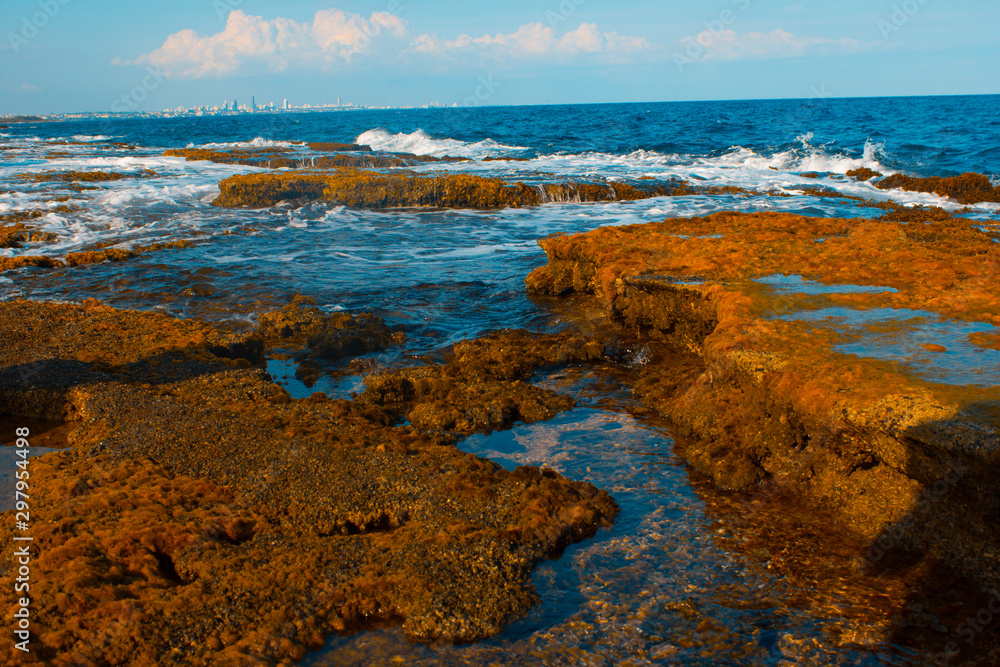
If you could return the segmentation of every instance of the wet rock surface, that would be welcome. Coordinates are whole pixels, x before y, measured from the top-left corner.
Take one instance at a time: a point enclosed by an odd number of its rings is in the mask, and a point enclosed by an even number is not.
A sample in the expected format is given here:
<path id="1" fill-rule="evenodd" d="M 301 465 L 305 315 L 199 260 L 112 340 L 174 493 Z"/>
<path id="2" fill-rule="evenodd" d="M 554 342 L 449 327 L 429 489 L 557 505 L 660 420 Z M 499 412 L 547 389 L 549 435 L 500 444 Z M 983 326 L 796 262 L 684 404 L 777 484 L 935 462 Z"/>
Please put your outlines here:
<path id="1" fill-rule="evenodd" d="M 486 209 L 533 206 L 548 202 L 623 201 L 673 194 L 693 194 L 693 190 L 683 183 L 638 182 L 634 184 L 612 182 L 604 183 L 560 183 L 535 186 L 464 174 L 417 175 L 409 172 L 396 171 L 389 173 L 345 169 L 332 173 L 301 172 L 237 175 L 219 182 L 221 194 L 214 202 L 215 206 L 261 208 L 292 200 L 318 200 L 359 208 L 428 207 Z"/>
<path id="2" fill-rule="evenodd" d="M 604 356 L 604 348 L 596 340 L 573 334 L 535 335 L 522 331 L 508 331 L 456 344 L 454 361 L 443 365 L 406 369 L 373 375 L 366 380 L 367 387 L 358 400 L 391 410 L 419 428 L 467 433 L 505 428 L 517 421 L 528 423 L 550 419 L 558 412 L 572 408 L 574 403 L 570 397 L 527 383 L 536 369 L 597 360 Z"/>
<path id="3" fill-rule="evenodd" d="M 338 344 L 338 331 L 372 339 L 374 346 L 396 343 L 396 334 L 370 315 L 325 314 L 299 299 L 283 312 L 264 317 L 257 331 L 226 334 L 200 322 L 112 309 L 93 300 L 81 306 L 16 302 L 0 303 L 0 404 L 9 416 L 59 418 L 76 425 L 67 435 L 72 448 L 32 462 L 34 560 L 35 663 L 152 664 L 238 664 L 299 659 L 332 633 L 398 623 L 413 642 L 466 642 L 494 634 L 533 604 L 532 565 L 612 522 L 618 508 L 607 493 L 542 468 L 522 467 L 511 472 L 453 446 L 464 431 L 509 426 L 508 419 L 468 418 L 468 426 L 436 416 L 435 392 L 422 393 L 421 418 L 401 426 L 392 404 L 369 400 L 333 400 L 322 394 L 296 401 L 257 366 L 274 340 L 357 354 L 355 346 Z M 445 376 L 469 415 L 494 415 L 494 404 L 520 395 L 519 416 L 545 418 L 569 399 L 543 391 L 535 413 L 524 407 L 533 396 L 524 381 L 534 367 L 593 359 L 601 350 L 592 341 L 509 332 L 455 351 L 471 365 L 467 374 L 458 360 L 422 371 L 429 376 Z M 5 558 L 11 558 L 14 516 L 4 516 Z M 12 592 L 12 569 L 0 576 Z"/>
<path id="4" fill-rule="evenodd" d="M 719 213 L 708 217 L 602 229 L 575 236 L 551 237 L 540 242 L 550 261 L 527 277 L 528 291 L 551 295 L 589 293 L 599 297 L 618 326 L 670 350 L 645 366 L 634 383 L 635 394 L 674 424 L 681 454 L 722 489 L 745 491 L 771 486 L 787 488 L 828 509 L 871 546 L 870 561 L 879 563 L 887 552 L 904 547 L 935 556 L 991 590 L 1000 584 L 996 481 L 1000 459 L 1000 393 L 996 377 L 987 374 L 978 386 L 944 382 L 878 357 L 877 349 L 858 355 L 838 352 L 838 346 L 853 337 L 841 320 L 872 310 L 926 313 L 991 329 L 1000 322 L 995 243 L 972 222 L 930 212 L 905 222 L 809 218 L 788 214 Z M 773 289 L 759 279 L 776 274 L 795 275 L 818 286 L 811 292 Z M 920 330 L 888 319 L 880 331 L 881 341 L 912 338 Z M 842 319 L 810 317 L 833 309 Z M 865 289 L 832 289 L 847 284 Z"/>
<path id="5" fill-rule="evenodd" d="M 921 178 L 908 176 L 903 174 L 895 174 L 875 182 L 876 187 L 884 190 L 896 188 L 911 191 L 932 193 L 951 198 L 963 204 L 973 204 L 985 202 L 1000 202 L 1000 187 L 994 186 L 988 177 L 982 174 L 967 172 L 958 176 Z"/>
<path id="6" fill-rule="evenodd" d="M 167 150 L 162 154 L 166 157 L 183 157 L 189 161 L 203 160 L 223 164 L 235 164 L 272 169 L 321 169 L 344 168 L 379 169 L 410 166 L 430 162 L 448 162 L 463 161 L 465 158 L 422 156 L 406 153 L 374 154 L 370 147 L 361 145 L 318 142 L 305 144 L 312 152 L 304 153 L 289 147 L 280 146 L 264 148 L 219 150 L 190 148 Z"/>
<path id="7" fill-rule="evenodd" d="M 24 255 L 13 257 L 0 257 L 0 271 L 29 267 L 47 268 L 52 269 L 110 262 L 123 262 L 134 258 L 140 254 L 168 249 L 185 248 L 193 245 L 193 241 L 186 239 L 182 240 L 134 246 L 130 248 L 115 248 L 106 243 L 95 245 L 97 249 L 78 252 L 68 253 L 60 259 L 43 255 Z M 25 237 L 26 231 L 18 229 L 12 237 L 16 242 Z M 46 241 L 51 239 L 33 232 L 27 239 Z M 0 242 L 4 239 L 0 235 Z"/>

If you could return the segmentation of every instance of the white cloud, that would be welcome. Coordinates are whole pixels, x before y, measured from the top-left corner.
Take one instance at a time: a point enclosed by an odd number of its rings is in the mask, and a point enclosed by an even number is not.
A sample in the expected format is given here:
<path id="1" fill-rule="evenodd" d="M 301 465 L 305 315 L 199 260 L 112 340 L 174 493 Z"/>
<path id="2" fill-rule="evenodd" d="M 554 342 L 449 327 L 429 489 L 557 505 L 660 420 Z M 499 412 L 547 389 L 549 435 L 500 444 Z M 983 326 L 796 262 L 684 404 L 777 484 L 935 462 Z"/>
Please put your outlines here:
<path id="1" fill-rule="evenodd" d="M 517 31 L 510 33 L 473 37 L 462 35 L 453 40 L 442 39 L 435 35 L 424 34 L 414 39 L 413 50 L 419 53 L 438 56 L 459 55 L 475 53 L 501 58 L 533 58 L 559 56 L 569 56 L 579 54 L 614 53 L 618 54 L 642 51 L 652 48 L 645 38 L 622 36 L 614 32 L 601 33 L 594 23 L 583 23 L 575 30 L 558 37 L 553 29 L 540 23 L 522 25 Z"/>
<path id="2" fill-rule="evenodd" d="M 809 36 L 798 36 L 779 28 L 767 33 L 761 32 L 737 33 L 733 30 L 705 31 L 693 37 L 686 38 L 681 44 L 682 49 L 689 57 L 710 60 L 770 59 L 797 57 L 818 53 L 854 53 L 866 50 L 874 46 L 854 39 L 845 37 L 837 39 Z"/>
<path id="3" fill-rule="evenodd" d="M 614 58 L 653 48 L 645 38 L 620 35 L 614 32 L 602 33 L 593 23 L 582 23 L 574 30 L 558 36 L 552 28 L 539 23 L 525 24 L 512 33 L 471 37 L 465 34 L 451 40 L 428 34 L 411 37 L 406 23 L 393 13 L 376 12 L 367 18 L 337 9 L 318 10 L 311 22 L 300 23 L 286 18 L 265 19 L 236 10 L 229 14 L 225 28 L 219 33 L 205 37 L 190 29 L 171 34 L 159 48 L 132 61 L 112 60 L 115 65 L 152 65 L 172 78 L 198 78 L 262 70 L 280 72 L 297 65 L 327 68 L 349 64 L 358 56 L 395 56 L 420 55 L 446 60 L 475 56 L 502 59 L 566 58 L 583 54 L 607 54 Z"/>
<path id="4" fill-rule="evenodd" d="M 247 65 L 264 65 L 269 71 L 278 72 L 298 63 L 327 67 L 351 62 L 357 56 L 369 53 L 377 42 L 389 38 L 403 38 L 407 32 L 406 24 L 398 16 L 385 12 L 375 12 L 369 18 L 335 9 L 317 11 L 312 22 L 300 23 L 284 17 L 268 20 L 236 10 L 230 13 L 224 31 L 205 38 L 193 30 L 183 30 L 169 36 L 160 47 L 128 64 L 147 64 L 158 68 L 171 78 L 195 78 L 235 73 Z"/>

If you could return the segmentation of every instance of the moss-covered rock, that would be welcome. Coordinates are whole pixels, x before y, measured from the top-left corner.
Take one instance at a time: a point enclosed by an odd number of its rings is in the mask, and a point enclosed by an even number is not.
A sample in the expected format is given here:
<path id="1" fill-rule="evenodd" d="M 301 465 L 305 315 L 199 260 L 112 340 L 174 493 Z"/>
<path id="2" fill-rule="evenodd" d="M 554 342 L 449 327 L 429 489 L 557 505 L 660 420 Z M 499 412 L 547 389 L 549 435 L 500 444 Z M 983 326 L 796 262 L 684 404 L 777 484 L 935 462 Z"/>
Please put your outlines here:
<path id="1" fill-rule="evenodd" d="M 1000 187 L 993 186 L 989 178 L 985 175 L 969 172 L 952 177 L 938 177 L 918 178 L 898 173 L 875 182 L 876 187 L 883 190 L 900 189 L 907 191 L 932 193 L 951 198 L 962 204 L 974 204 L 984 202 L 1000 202 Z"/>
<path id="2" fill-rule="evenodd" d="M 330 173 L 312 173 L 303 171 L 277 174 L 253 174 L 232 176 L 220 182 L 221 196 L 214 201 L 216 206 L 261 208 L 289 200 L 321 200 L 357 208 L 430 207 L 486 209 L 533 206 L 552 201 L 572 202 L 632 200 L 671 194 L 686 194 L 690 191 L 681 183 L 572 183 L 533 186 L 522 183 L 507 183 L 498 179 L 461 174 L 442 174 L 426 176 L 400 171 L 387 173 L 346 169 Z"/>
<path id="3" fill-rule="evenodd" d="M 883 220 L 813 218 L 781 213 L 721 213 L 706 217 L 600 229 L 585 234 L 551 237 L 540 242 L 550 261 L 526 277 L 528 291 L 551 295 L 591 293 L 604 303 L 611 318 L 632 335 L 667 350 L 639 370 L 634 387 L 642 401 L 673 421 L 680 451 L 694 467 L 726 489 L 747 491 L 764 484 L 777 484 L 839 515 L 846 526 L 874 545 L 906 546 L 935 555 L 987 587 L 1000 585 L 994 554 L 1000 551 L 1000 503 L 995 480 L 1000 479 L 1000 386 L 952 384 L 914 372 L 884 359 L 838 353 L 835 346 L 856 336 L 836 320 L 808 319 L 809 311 L 836 307 L 847 313 L 883 308 L 932 313 L 949 321 L 1000 325 L 1000 274 L 995 241 L 974 222 L 932 210 Z M 773 290 L 756 279 L 775 274 L 793 275 L 822 284 L 868 286 L 809 295 L 806 290 Z M 908 341 L 919 330 L 891 319 L 876 328 L 883 341 Z M 948 347 L 919 338 L 912 345 L 939 356 Z M 972 343 L 986 348 L 994 338 L 978 335 Z"/>
<path id="4" fill-rule="evenodd" d="M 333 633 L 358 631 L 376 624 L 400 624 L 409 639 L 428 642 L 465 642 L 495 634 L 534 603 L 532 565 L 610 523 L 618 509 L 607 493 L 544 469 L 520 468 L 512 472 L 454 447 L 461 423 L 424 406 L 424 420 L 398 427 L 393 411 L 374 402 L 329 399 L 322 394 L 295 401 L 260 369 L 264 338 L 286 345 L 335 331 L 362 330 L 363 317 L 326 316 L 301 299 L 281 313 L 263 317 L 259 330 L 239 335 L 219 332 L 204 323 L 112 309 L 94 301 L 79 305 L 0 302 L 0 403 L 10 415 L 68 418 L 76 426 L 69 434 L 70 450 L 31 461 L 32 541 L 33 658 L 39 665 L 81 660 L 96 664 L 239 664 L 299 660 Z M 461 390 L 467 415 L 474 421 L 500 426 L 491 416 L 510 396 Z M 13 557 L 14 516 L 7 512 L 0 521 L 5 563 Z M 13 605 L 15 568 L 3 567 L 3 604 Z M 565 340 L 556 346 L 590 349 Z M 370 320 L 375 337 L 387 333 Z M 477 357 L 503 357 L 485 350 Z"/>

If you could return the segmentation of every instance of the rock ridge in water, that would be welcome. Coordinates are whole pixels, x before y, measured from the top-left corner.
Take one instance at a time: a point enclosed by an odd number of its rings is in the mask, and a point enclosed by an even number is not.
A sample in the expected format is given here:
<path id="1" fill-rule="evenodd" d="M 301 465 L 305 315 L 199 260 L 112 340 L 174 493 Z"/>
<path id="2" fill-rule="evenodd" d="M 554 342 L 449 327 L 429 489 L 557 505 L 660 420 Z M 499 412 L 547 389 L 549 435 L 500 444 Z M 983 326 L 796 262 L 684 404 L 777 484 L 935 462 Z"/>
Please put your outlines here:
<path id="1" fill-rule="evenodd" d="M 534 206 L 553 201 L 623 201 L 690 192 L 684 183 L 571 183 L 532 185 L 521 183 L 508 183 L 499 179 L 462 174 L 421 175 L 398 171 L 387 173 L 348 169 L 330 173 L 311 173 L 307 171 L 238 175 L 227 178 L 219 183 L 221 194 L 214 202 L 215 206 L 261 208 L 275 205 L 282 201 L 317 200 L 358 208 L 425 207 L 481 209 L 514 208 Z"/>

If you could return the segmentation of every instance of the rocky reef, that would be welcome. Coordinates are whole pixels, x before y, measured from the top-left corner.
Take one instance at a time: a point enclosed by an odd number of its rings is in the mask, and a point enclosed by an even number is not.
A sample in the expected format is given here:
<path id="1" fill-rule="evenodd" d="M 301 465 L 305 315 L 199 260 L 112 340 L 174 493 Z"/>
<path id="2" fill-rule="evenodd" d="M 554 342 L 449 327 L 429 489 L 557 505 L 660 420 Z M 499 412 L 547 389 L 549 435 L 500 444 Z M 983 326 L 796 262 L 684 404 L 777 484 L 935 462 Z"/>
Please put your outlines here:
<path id="1" fill-rule="evenodd" d="M 119 262 L 131 259 L 142 253 L 153 252 L 174 248 L 186 248 L 193 244 L 192 240 L 183 239 L 175 241 L 138 245 L 128 248 L 112 248 L 110 243 L 94 244 L 96 249 L 66 254 L 62 259 L 41 255 L 23 255 L 12 257 L 0 257 L 0 271 L 29 267 L 54 269 L 106 262 Z M 8 230 L 10 235 L 5 238 L 19 244 L 24 241 L 48 241 L 53 240 L 51 235 L 42 234 L 38 232 L 29 232 L 28 228 L 15 226 L 14 228 L 0 228 L 0 247 L 4 247 L 2 243 Z"/>
<path id="2" fill-rule="evenodd" d="M 293 172 L 238 175 L 227 178 L 219 183 L 221 194 L 214 202 L 215 206 L 263 208 L 288 200 L 322 200 L 337 204 L 361 208 L 422 207 L 489 209 L 534 206 L 553 201 L 564 202 L 632 200 L 671 194 L 689 193 L 685 183 L 640 182 L 632 184 L 614 182 L 594 183 L 559 183 L 534 186 L 521 183 L 508 183 L 498 179 L 462 174 L 419 175 L 404 171 L 385 173 L 348 169 L 327 173 Z"/>
<path id="3" fill-rule="evenodd" d="M 92 182 L 115 181 L 130 178 L 148 178 L 157 176 L 156 172 L 146 169 L 134 173 L 124 172 L 94 171 L 57 171 L 23 175 L 21 179 L 39 182 L 61 181 L 70 182 Z"/>
<path id="4" fill-rule="evenodd" d="M 969 205 L 979 203 L 1000 202 L 1000 187 L 993 185 L 988 177 L 982 174 L 967 172 L 958 176 L 918 178 L 898 173 L 875 182 L 877 188 L 885 190 L 898 188 L 907 191 L 932 193 L 951 198 L 960 203 Z"/>
<path id="5" fill-rule="evenodd" d="M 880 220 L 814 218 L 782 213 L 720 213 L 705 217 L 599 229 L 583 235 L 549 237 L 540 242 L 549 261 L 525 280 L 530 292 L 547 295 L 590 294 L 598 298 L 620 330 L 645 341 L 651 358 L 634 381 L 635 394 L 674 424 L 680 452 L 695 468 L 726 490 L 784 489 L 829 512 L 870 545 L 865 563 L 877 568 L 891 551 L 907 550 L 943 561 L 989 590 L 1000 590 L 1000 391 L 997 368 L 976 350 L 995 343 L 1000 317 L 1000 261 L 995 238 L 974 221 L 951 217 L 942 211 L 909 210 Z M 895 345 L 911 350 L 902 361 L 880 352 Z"/>
<path id="6" fill-rule="evenodd" d="M 867 181 L 873 178 L 881 178 L 883 174 L 868 168 L 864 167 L 846 171 L 846 176 L 859 181 Z"/>
<path id="7" fill-rule="evenodd" d="M 542 419 L 573 404 L 570 398 L 526 384 L 534 368 L 589 360 L 601 354 L 601 345 L 585 337 L 508 332 L 457 346 L 454 357 L 442 364 L 380 373 L 357 400 L 332 399 L 321 393 L 296 401 L 261 368 L 269 349 L 301 347 L 317 357 L 342 359 L 400 343 L 404 336 L 371 314 L 325 314 L 307 300 L 298 299 L 282 311 L 263 316 L 256 331 L 229 334 L 197 321 L 113 309 L 91 299 L 82 305 L 0 302 L 0 412 L 17 417 L 65 421 L 69 448 L 31 463 L 33 653 L 22 664 L 268 664 L 298 660 L 332 634 L 398 623 L 413 642 L 466 642 L 495 634 L 536 600 L 529 577 L 534 564 L 613 521 L 618 508 L 606 492 L 543 468 L 523 467 L 510 472 L 453 446 L 465 432 L 506 427 L 515 419 Z M 4 561 L 12 559 L 14 516 L 6 515 L 1 528 Z M 0 573 L 6 606 L 14 604 L 13 568 Z"/>
<path id="8" fill-rule="evenodd" d="M 235 164 L 272 169 L 321 169 L 344 168 L 381 169 L 412 166 L 430 162 L 463 162 L 466 158 L 423 156 L 406 153 L 373 153 L 370 147 L 353 144 L 307 143 L 310 152 L 303 152 L 282 146 L 262 148 L 221 150 L 188 148 L 167 150 L 162 154 L 166 157 L 183 157 L 188 161 L 207 161 L 223 164 Z"/>

